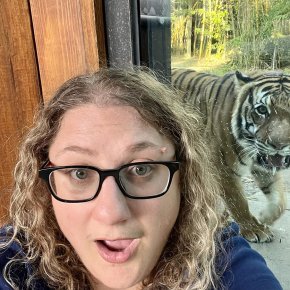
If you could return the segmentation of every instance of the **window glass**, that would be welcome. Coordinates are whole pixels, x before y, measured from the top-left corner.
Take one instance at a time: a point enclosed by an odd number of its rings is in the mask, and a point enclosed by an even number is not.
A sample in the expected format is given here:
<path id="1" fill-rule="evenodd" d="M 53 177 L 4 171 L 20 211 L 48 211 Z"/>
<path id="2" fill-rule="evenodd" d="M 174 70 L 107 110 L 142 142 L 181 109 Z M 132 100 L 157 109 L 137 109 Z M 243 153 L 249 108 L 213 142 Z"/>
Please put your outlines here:
<path id="1" fill-rule="evenodd" d="M 265 152 L 266 159 L 278 158 L 282 161 L 285 156 L 289 159 L 289 111 L 280 106 L 280 111 L 273 109 L 276 120 L 284 120 L 277 126 L 265 122 L 265 127 L 259 130 L 259 120 L 267 120 L 264 107 L 264 113 L 259 109 L 259 117 L 254 106 L 250 107 L 253 102 L 251 96 L 245 106 L 237 112 L 237 116 L 243 116 L 235 126 L 245 127 L 245 134 L 244 139 L 249 141 L 243 150 L 238 153 L 237 146 L 224 142 L 231 133 L 231 123 L 224 119 L 220 120 L 221 116 L 232 116 L 232 110 L 230 100 L 234 98 L 233 92 L 238 91 L 235 81 L 226 83 L 227 77 L 213 89 L 216 78 L 208 74 L 223 75 L 230 72 L 239 71 L 246 74 L 255 71 L 267 70 L 272 71 L 282 71 L 286 74 L 290 74 L 290 0 L 139 0 L 140 22 L 140 48 L 141 64 L 163 72 L 170 81 L 171 68 L 188 68 L 205 74 L 186 73 L 180 74 L 176 85 L 184 86 L 180 89 L 188 90 L 184 95 L 184 99 L 190 100 L 190 104 L 201 104 L 199 109 L 206 113 L 210 107 L 209 126 L 216 127 L 221 137 L 221 151 L 223 156 L 227 155 L 232 157 L 236 154 L 240 158 L 234 165 L 249 163 L 253 160 L 261 162 L 258 145 L 247 152 L 250 140 L 254 140 L 253 144 L 265 142 L 263 146 Z M 276 165 L 272 167 L 273 171 L 268 176 L 255 172 L 257 180 L 260 176 L 260 185 L 264 190 L 265 195 L 258 186 L 259 182 L 255 183 L 249 166 L 249 175 L 241 177 L 249 204 L 250 210 L 257 218 L 261 209 L 265 208 L 265 216 L 275 208 L 284 188 L 285 188 L 287 201 L 290 202 L 289 190 L 290 186 L 289 171 L 279 169 L 279 176 L 282 186 L 270 181 L 276 170 Z M 285 248 L 289 247 L 289 236 L 286 230 L 289 224 L 289 210 L 274 224 L 275 241 L 264 247 L 251 244 L 264 255 L 271 268 L 283 285 L 287 285 L 288 278 L 280 271 L 281 267 L 289 267 L 289 254 L 285 253 Z M 283 144 L 277 142 L 280 147 L 269 145 L 272 141 L 271 136 L 276 136 L 278 141 L 282 139 L 279 134 L 287 141 Z M 207 97 L 206 102 L 200 101 L 201 97 L 194 102 L 194 97 L 198 94 Z M 242 74 L 236 74 L 240 77 L 241 83 L 251 80 Z M 237 173 L 231 169 L 239 177 L 246 172 L 246 166 Z M 261 91 L 266 95 L 269 88 L 273 88 L 272 84 Z M 287 88 L 287 77 L 280 80 L 284 82 Z M 222 166 L 223 158 L 216 158 L 222 162 L 218 166 Z M 218 148 L 219 144 L 213 141 L 214 146 Z M 262 187 L 268 181 L 269 187 Z M 284 89 L 285 94 L 289 93 L 289 89 Z M 262 138 L 255 133 L 260 131 Z M 195 79 L 191 75 L 199 75 Z M 233 149 L 234 154 L 228 154 Z M 271 146 L 277 148 L 272 151 Z M 217 111 L 210 110 L 215 107 Z M 283 146 L 288 149 L 283 151 Z M 285 247 L 280 247 L 283 242 Z M 207 90 L 203 90 L 207 84 Z M 279 126 L 285 123 L 285 127 Z"/>
<path id="2" fill-rule="evenodd" d="M 170 14 L 171 10 L 171 0 L 140 0 L 139 4 L 140 6 L 140 52 L 141 64 L 149 67 L 162 74 L 168 79 L 170 79 L 171 69 L 171 36 L 170 32 L 171 28 Z"/>

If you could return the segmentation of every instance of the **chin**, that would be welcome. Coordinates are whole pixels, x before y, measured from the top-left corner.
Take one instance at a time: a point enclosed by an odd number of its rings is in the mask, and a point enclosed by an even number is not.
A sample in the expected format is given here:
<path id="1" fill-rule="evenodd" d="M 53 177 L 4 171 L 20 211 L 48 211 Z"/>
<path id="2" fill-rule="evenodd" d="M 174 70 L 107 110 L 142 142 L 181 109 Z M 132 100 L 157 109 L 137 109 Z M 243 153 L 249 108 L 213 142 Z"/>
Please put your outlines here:
<path id="1" fill-rule="evenodd" d="M 145 276 L 140 273 L 133 273 L 136 271 L 136 267 L 134 270 L 128 269 L 117 269 L 121 267 L 116 265 L 112 265 L 111 270 L 106 272 L 102 274 L 102 279 L 96 278 L 101 276 L 99 272 L 99 274 L 94 276 L 93 280 L 94 280 L 98 290 L 109 289 L 130 289 L 134 287 L 135 290 L 138 285 L 142 285 L 143 277 L 143 276 Z"/>

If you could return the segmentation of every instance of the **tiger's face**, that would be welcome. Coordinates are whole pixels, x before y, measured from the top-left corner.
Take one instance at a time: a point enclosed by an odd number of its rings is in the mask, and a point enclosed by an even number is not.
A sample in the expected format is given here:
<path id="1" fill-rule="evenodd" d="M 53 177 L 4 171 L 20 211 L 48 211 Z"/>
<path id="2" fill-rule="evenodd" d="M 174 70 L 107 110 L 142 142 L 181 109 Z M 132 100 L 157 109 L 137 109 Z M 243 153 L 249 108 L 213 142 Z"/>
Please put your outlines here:
<path id="1" fill-rule="evenodd" d="M 258 77 L 252 78 L 242 75 L 239 80 L 240 89 L 240 93 L 236 100 L 236 105 L 233 112 L 232 127 L 233 133 L 238 143 L 243 148 L 242 152 L 242 156 L 256 161 L 261 166 L 267 170 L 285 169 L 289 167 L 290 163 L 290 76 L 271 74 Z"/>

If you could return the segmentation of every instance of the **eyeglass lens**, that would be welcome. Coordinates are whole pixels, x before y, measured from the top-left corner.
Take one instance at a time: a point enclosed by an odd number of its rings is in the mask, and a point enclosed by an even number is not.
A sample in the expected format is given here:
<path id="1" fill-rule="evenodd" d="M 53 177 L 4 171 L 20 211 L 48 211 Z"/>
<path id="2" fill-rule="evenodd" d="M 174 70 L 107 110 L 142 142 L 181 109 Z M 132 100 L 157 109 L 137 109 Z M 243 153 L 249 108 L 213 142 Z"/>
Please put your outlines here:
<path id="1" fill-rule="evenodd" d="M 129 165 L 122 168 L 119 172 L 119 181 L 124 191 L 129 195 L 133 197 L 142 197 L 159 195 L 167 189 L 170 178 L 170 170 L 165 164 L 139 164 L 137 165 Z M 79 168 L 69 168 L 59 169 L 51 172 L 49 180 L 53 192 L 60 198 L 66 200 L 77 200 L 90 199 L 96 194 L 99 189 L 100 183 L 100 174 L 96 170 L 78 167 Z"/>

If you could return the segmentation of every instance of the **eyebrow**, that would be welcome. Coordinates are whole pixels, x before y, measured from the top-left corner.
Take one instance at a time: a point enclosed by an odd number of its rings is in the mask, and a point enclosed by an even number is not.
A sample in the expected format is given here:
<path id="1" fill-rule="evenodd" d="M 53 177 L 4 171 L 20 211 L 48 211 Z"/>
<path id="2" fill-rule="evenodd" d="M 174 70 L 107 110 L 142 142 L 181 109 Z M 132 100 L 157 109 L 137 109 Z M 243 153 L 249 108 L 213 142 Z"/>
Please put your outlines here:
<path id="1" fill-rule="evenodd" d="M 88 148 L 78 146 L 74 145 L 70 146 L 68 146 L 61 150 L 57 155 L 59 155 L 63 153 L 68 151 L 73 152 L 82 153 L 87 155 L 92 156 L 94 155 L 94 151 Z"/>
<path id="2" fill-rule="evenodd" d="M 141 151 L 149 148 L 150 149 L 155 149 L 160 147 L 160 146 L 151 142 L 147 141 L 142 141 L 131 145 L 126 148 L 128 150 L 125 150 L 133 153 Z M 73 146 L 68 146 L 66 147 L 57 154 L 58 155 L 68 151 L 73 152 L 75 152 L 85 154 L 89 156 L 95 156 L 96 154 L 96 152 L 90 149 L 85 147 L 81 147 L 76 145 L 71 145 Z"/>
<path id="3" fill-rule="evenodd" d="M 156 149 L 160 147 L 161 146 L 148 141 L 142 141 L 144 142 L 139 142 L 135 144 L 130 145 L 127 149 L 128 151 L 132 152 L 132 153 L 141 151 L 149 148 L 150 149 Z"/>

